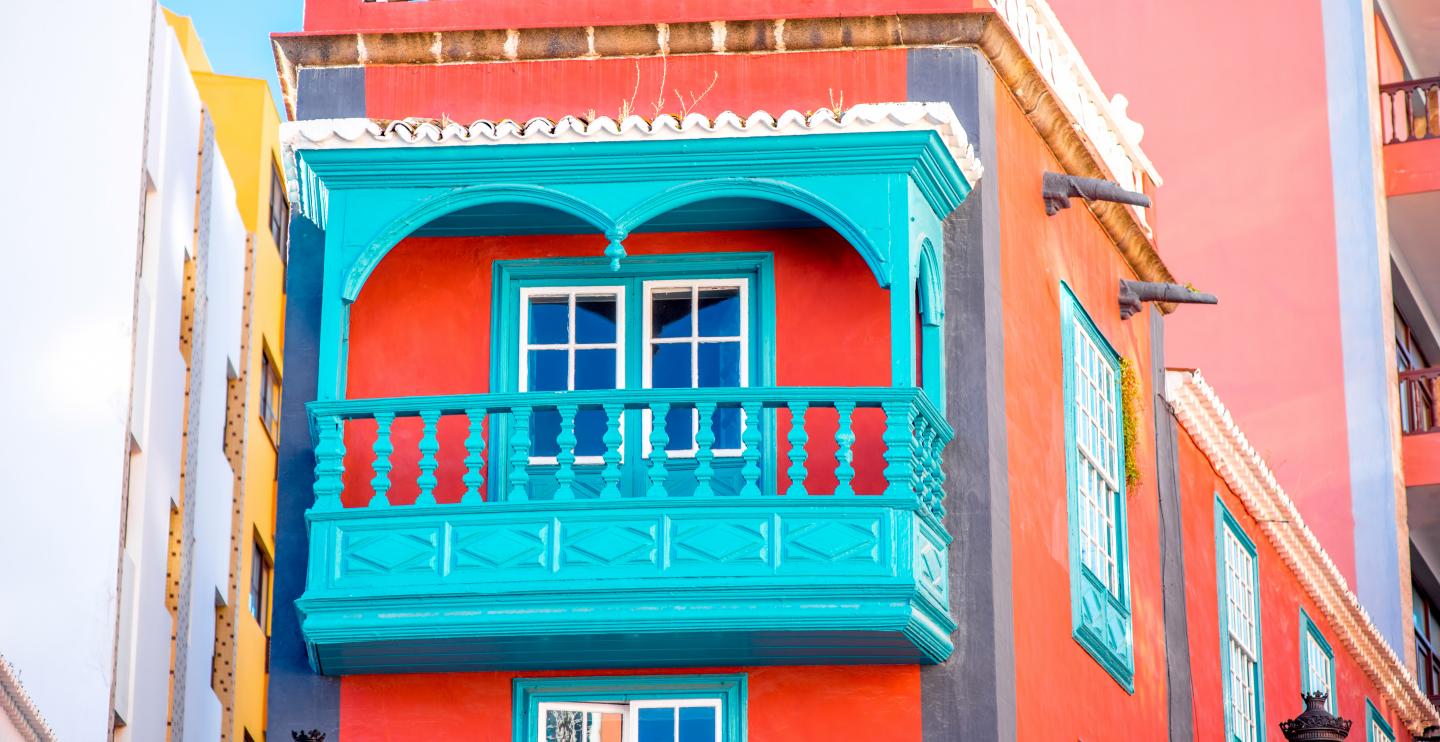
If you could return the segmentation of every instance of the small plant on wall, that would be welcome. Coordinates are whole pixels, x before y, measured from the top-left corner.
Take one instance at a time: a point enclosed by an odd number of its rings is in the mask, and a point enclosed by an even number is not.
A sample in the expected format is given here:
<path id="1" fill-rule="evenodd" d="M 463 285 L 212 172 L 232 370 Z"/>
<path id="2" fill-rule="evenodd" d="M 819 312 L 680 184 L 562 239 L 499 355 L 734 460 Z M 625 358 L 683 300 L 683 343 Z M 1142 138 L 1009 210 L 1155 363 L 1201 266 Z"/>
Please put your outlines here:
<path id="1" fill-rule="evenodd" d="M 1120 361 L 1123 445 L 1125 468 L 1125 478 L 1127 489 L 1134 490 L 1141 482 L 1141 473 L 1136 452 L 1138 437 L 1138 428 L 1137 415 L 1140 387 L 1139 379 L 1135 364 L 1128 358 L 1122 357 Z"/>

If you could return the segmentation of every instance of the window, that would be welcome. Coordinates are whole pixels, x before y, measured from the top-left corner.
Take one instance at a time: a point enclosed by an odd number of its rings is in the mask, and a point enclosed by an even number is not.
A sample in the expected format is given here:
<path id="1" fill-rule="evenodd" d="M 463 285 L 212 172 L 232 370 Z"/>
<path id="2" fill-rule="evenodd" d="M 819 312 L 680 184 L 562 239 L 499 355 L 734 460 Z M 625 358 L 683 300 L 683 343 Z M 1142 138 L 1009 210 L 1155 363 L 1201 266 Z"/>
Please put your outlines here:
<path id="1" fill-rule="evenodd" d="M 1062 304 L 1067 477 L 1073 626 L 1075 639 L 1126 689 L 1133 692 L 1134 661 L 1131 625 L 1120 413 L 1119 358 L 1067 287 L 1062 284 Z"/>
<path id="2" fill-rule="evenodd" d="M 520 391 L 562 391 L 624 388 L 624 339 L 618 329 L 624 326 L 623 287 L 551 288 L 522 288 L 521 292 L 519 373 Z M 576 462 L 582 464 L 601 463 L 605 448 L 606 415 L 603 410 L 581 410 L 575 414 Z M 554 463 L 559 452 L 560 413 L 554 409 L 531 413 L 532 462 Z"/>
<path id="3" fill-rule="evenodd" d="M 1337 713 L 1337 702 L 1335 688 L 1335 670 L 1333 649 L 1303 608 L 1300 612 L 1300 652 L 1302 692 L 1309 693 L 1320 691 L 1328 694 L 1327 709 L 1333 714 Z"/>
<path id="4" fill-rule="evenodd" d="M 1412 586 L 1412 603 L 1416 648 L 1417 681 L 1421 690 L 1429 696 L 1440 695 L 1440 659 L 1436 653 L 1436 644 L 1440 639 L 1440 612 L 1436 611 L 1435 604 L 1416 586 Z"/>
<path id="5" fill-rule="evenodd" d="M 514 692 L 516 739 L 532 742 L 738 742 L 744 738 L 745 675 L 697 676 L 675 675 L 671 676 L 647 676 L 571 677 L 515 680 Z"/>
<path id="6" fill-rule="evenodd" d="M 747 324 L 746 297 L 748 281 L 741 279 L 701 281 L 645 281 L 645 305 L 643 375 L 646 388 L 719 388 L 747 386 Z M 671 410 L 667 417 L 667 456 L 692 456 L 696 450 L 695 431 L 699 429 L 696 409 Z M 714 411 L 714 452 L 716 456 L 739 455 L 741 448 L 741 411 L 736 408 L 722 408 Z"/>
<path id="7" fill-rule="evenodd" d="M 257 533 L 252 541 L 252 558 L 249 591 L 249 611 L 264 631 L 268 633 L 269 599 L 271 576 L 271 565 Z"/>
<path id="8" fill-rule="evenodd" d="M 1261 653 L 1259 633 L 1258 573 L 1255 546 L 1217 497 L 1216 506 L 1217 538 L 1217 571 L 1221 632 L 1223 640 L 1222 660 L 1227 738 L 1233 742 L 1258 742 L 1264 737 L 1261 728 L 1263 716 Z"/>
<path id="9" fill-rule="evenodd" d="M 262 352 L 260 398 L 260 413 L 262 422 L 273 443 L 278 443 L 280 423 L 280 409 L 281 381 L 268 352 Z"/>
<path id="10" fill-rule="evenodd" d="M 272 163 L 272 176 L 270 192 L 269 213 L 269 222 L 270 232 L 281 257 L 282 263 L 288 261 L 288 248 L 287 241 L 290 210 L 283 178 L 278 167 Z"/>
<path id="11" fill-rule="evenodd" d="M 1371 701 L 1366 699 L 1366 742 L 1395 742 L 1396 738 L 1392 728 Z"/>

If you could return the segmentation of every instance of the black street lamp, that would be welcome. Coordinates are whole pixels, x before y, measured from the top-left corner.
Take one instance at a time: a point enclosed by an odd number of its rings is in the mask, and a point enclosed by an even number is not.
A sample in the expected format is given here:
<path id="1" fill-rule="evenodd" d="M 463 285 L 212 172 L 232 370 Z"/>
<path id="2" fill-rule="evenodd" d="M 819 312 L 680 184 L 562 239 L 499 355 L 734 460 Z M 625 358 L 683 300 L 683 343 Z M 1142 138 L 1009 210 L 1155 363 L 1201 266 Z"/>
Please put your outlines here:
<path id="1" fill-rule="evenodd" d="M 293 742 L 325 742 L 326 737 L 326 733 L 319 730 L 311 730 L 307 731 L 291 731 Z"/>
<path id="2" fill-rule="evenodd" d="M 1311 693 L 1302 693 L 1305 709 L 1295 718 L 1280 722 L 1279 726 L 1287 742 L 1340 742 L 1348 737 L 1352 725 L 1351 721 L 1332 715 L 1327 709 L 1328 693 L 1321 691 Z"/>

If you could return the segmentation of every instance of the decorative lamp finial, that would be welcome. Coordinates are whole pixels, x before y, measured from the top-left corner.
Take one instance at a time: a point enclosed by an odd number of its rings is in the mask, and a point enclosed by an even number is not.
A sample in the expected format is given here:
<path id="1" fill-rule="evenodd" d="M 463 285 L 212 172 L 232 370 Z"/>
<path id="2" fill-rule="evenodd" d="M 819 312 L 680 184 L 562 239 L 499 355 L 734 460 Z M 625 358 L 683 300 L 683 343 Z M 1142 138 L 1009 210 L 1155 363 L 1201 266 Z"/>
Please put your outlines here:
<path id="1" fill-rule="evenodd" d="M 326 738 L 326 733 L 319 730 L 312 729 L 307 731 L 291 731 L 293 742 L 324 742 Z"/>
<path id="2" fill-rule="evenodd" d="M 1306 708 L 1295 718 L 1280 722 L 1279 727 L 1287 742 L 1341 742 L 1347 738 L 1352 725 L 1351 721 L 1332 715 L 1326 707 L 1330 695 L 1324 691 L 1317 691 L 1312 693 L 1301 693 Z"/>

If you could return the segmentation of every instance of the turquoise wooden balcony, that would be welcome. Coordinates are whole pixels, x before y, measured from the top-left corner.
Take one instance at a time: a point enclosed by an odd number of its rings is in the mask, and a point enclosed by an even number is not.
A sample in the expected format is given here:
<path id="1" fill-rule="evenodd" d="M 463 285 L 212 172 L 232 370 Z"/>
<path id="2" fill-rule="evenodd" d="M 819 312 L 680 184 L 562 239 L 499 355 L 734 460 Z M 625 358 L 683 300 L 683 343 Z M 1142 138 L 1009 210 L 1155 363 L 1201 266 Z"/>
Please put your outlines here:
<path id="1" fill-rule="evenodd" d="M 922 391 L 911 388 L 754 387 L 521 393 L 314 402 L 309 407 L 317 461 L 307 591 L 297 603 L 312 664 L 326 674 L 449 670 L 767 664 L 939 662 L 952 650 L 940 458 L 953 432 Z"/>

